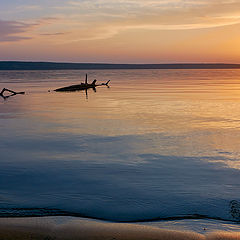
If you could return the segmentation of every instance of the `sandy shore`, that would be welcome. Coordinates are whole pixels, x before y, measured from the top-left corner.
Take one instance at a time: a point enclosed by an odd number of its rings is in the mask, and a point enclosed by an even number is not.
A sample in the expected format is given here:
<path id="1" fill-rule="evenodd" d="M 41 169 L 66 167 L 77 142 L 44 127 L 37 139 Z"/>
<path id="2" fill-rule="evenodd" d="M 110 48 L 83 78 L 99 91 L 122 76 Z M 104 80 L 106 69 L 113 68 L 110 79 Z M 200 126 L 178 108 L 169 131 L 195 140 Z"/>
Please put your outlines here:
<path id="1" fill-rule="evenodd" d="M 198 233 L 193 231 L 181 230 L 183 231 L 169 229 L 171 225 L 165 224 L 167 228 L 161 228 L 161 224 L 164 227 L 164 223 L 161 223 L 159 227 L 150 225 L 140 224 L 112 223 L 78 218 L 58 217 L 45 217 L 39 218 L 0 218 L 0 240 L 35 240 L 33 239 L 41 240 L 55 240 L 59 239 L 64 240 L 82 239 L 87 240 L 142 240 L 197 240 L 201 240 L 205 239 L 210 240 L 230 240 L 240 239 L 240 232 L 233 232 L 213 231 L 215 232 L 207 231 L 204 233 Z M 177 224 L 172 224 L 172 228 L 175 229 Z"/>

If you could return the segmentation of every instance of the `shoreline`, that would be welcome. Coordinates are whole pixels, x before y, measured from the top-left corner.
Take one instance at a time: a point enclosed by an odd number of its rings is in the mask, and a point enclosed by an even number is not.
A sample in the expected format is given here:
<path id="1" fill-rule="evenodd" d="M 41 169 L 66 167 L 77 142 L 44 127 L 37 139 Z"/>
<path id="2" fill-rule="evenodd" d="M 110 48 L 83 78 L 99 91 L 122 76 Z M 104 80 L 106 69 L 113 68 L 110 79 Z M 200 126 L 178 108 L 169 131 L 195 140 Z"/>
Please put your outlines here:
<path id="1" fill-rule="evenodd" d="M 141 223 L 118 223 L 75 217 L 66 217 L 33 217 L 11 218 L 0 218 L 0 239 L 9 240 L 31 240 L 35 239 L 40 240 L 74 239 L 80 239 L 89 240 L 93 239 L 100 240 L 153 240 L 202 240 L 233 239 L 240 239 L 240 224 L 227 224 L 221 221 L 207 220 L 194 220 L 168 221 Z"/>
<path id="2" fill-rule="evenodd" d="M 128 70 L 153 69 L 151 70 L 163 69 L 167 70 L 196 69 L 204 69 L 208 70 L 213 69 L 217 70 L 220 69 L 240 69 L 240 64 L 224 63 L 171 63 L 149 64 L 144 64 L 122 63 L 81 63 L 59 62 L 42 62 L 20 61 L 0 61 L 0 70 L 7 70 L 11 71 L 18 70 Z"/>

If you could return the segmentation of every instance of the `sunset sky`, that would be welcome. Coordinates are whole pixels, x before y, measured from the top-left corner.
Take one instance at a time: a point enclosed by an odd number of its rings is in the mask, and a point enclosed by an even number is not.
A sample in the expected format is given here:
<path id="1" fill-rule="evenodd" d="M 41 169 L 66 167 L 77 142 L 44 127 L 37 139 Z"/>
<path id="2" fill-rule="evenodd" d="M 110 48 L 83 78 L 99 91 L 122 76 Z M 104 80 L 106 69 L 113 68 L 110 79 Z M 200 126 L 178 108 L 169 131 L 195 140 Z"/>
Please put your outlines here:
<path id="1" fill-rule="evenodd" d="M 121 63 L 165 63 L 188 62 L 217 62 L 240 63 L 240 0 L 234 0 L 43 0 L 39 1 L 33 0 L 0 0 L 0 60 L 20 60 L 43 61 L 74 62 L 98 62 Z"/>

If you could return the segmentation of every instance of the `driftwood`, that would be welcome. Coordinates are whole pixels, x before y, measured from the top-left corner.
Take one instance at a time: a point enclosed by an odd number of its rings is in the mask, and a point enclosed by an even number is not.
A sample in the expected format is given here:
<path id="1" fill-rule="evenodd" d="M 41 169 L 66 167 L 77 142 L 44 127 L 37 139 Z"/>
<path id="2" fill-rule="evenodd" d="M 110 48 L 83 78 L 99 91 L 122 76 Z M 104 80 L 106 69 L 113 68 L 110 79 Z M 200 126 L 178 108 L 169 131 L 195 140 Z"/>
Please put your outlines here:
<path id="1" fill-rule="evenodd" d="M 96 84 L 97 80 L 93 80 L 93 82 L 89 84 L 88 82 L 88 78 L 86 73 L 85 83 L 77 84 L 78 85 L 73 85 L 69 86 L 56 89 L 53 91 L 60 92 L 69 92 L 85 90 L 92 88 L 95 92 L 96 91 L 96 87 L 99 86 L 104 86 L 104 85 L 109 87 L 108 85 L 110 81 L 109 79 L 106 83 Z"/>
<path id="2" fill-rule="evenodd" d="M 95 78 L 92 83 L 88 83 L 88 77 L 86 73 L 86 75 L 85 82 L 80 84 L 74 85 L 69 86 L 56 89 L 53 91 L 60 92 L 69 92 L 85 90 L 86 94 L 86 98 L 87 96 L 87 90 L 91 88 L 92 89 L 96 92 L 96 87 L 99 86 L 105 86 L 109 87 L 108 83 L 109 85 L 110 80 L 109 79 L 106 83 L 96 84 L 97 80 Z M 6 99 L 10 97 L 14 96 L 18 94 L 25 94 L 25 92 L 16 92 L 12 90 L 5 88 L 4 87 L 0 93 L 0 96 L 5 99 Z M 6 95 L 3 93 L 7 92 L 11 94 Z"/>
<path id="3" fill-rule="evenodd" d="M 25 92 L 16 92 L 12 90 L 5 88 L 4 87 L 0 93 L 0 96 L 5 99 L 9 98 L 10 97 L 14 96 L 18 94 L 25 94 Z M 4 92 L 8 92 L 11 94 L 7 95 L 4 95 Z"/>

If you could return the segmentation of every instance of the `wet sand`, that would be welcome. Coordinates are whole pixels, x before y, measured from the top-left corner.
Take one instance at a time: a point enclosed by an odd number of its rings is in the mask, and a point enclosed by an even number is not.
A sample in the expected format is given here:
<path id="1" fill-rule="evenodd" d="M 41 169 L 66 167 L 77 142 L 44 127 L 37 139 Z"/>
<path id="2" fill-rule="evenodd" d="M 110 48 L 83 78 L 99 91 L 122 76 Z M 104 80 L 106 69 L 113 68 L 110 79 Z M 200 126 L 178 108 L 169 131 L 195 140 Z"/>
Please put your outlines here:
<path id="1" fill-rule="evenodd" d="M 213 232 L 209 231 L 202 234 L 192 231 L 171 230 L 148 225 L 120 223 L 114 223 L 91 220 L 79 218 L 57 217 L 44 217 L 40 218 L 37 217 L 33 218 L 0 218 L 0 239 L 9 240 L 54 240 L 60 239 L 65 240 L 81 239 L 88 240 L 142 240 L 140 239 L 149 240 L 205 240 L 203 239 L 212 240 L 236 240 L 240 239 L 240 232 L 229 232 L 217 231 Z"/>

